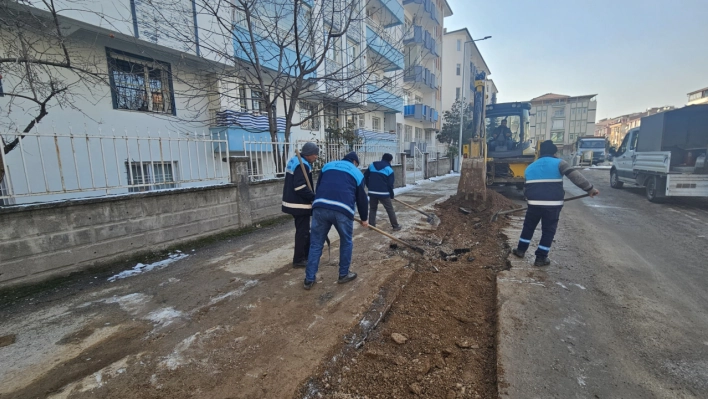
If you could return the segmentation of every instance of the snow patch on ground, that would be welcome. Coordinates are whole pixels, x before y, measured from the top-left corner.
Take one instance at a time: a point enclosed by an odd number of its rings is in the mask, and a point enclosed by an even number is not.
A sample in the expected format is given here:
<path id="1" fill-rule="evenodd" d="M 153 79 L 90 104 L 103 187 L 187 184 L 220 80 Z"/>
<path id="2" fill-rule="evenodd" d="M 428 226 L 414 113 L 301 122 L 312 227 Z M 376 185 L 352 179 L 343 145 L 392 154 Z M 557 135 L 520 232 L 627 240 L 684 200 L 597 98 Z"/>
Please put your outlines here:
<path id="1" fill-rule="evenodd" d="M 172 323 L 175 319 L 183 317 L 183 313 L 171 307 L 159 309 L 148 314 L 145 318 L 163 327 L 168 325 Z"/>
<path id="2" fill-rule="evenodd" d="M 239 297 L 243 295 L 246 290 L 258 284 L 259 280 L 247 280 L 245 284 L 237 289 L 223 294 L 218 296 L 211 299 L 210 304 L 211 306 L 219 302 L 228 298 L 235 297 Z"/>
<path id="3" fill-rule="evenodd" d="M 455 172 L 444 175 L 430 178 L 430 179 L 418 181 L 416 184 L 407 184 L 406 186 L 397 188 L 394 189 L 394 195 L 399 195 L 409 191 L 411 191 L 427 183 L 434 182 L 446 179 L 452 177 L 459 176 L 459 173 L 453 173 Z"/>
<path id="4" fill-rule="evenodd" d="M 132 315 L 136 315 L 144 306 L 146 302 L 151 298 L 145 294 L 139 293 L 130 294 L 118 297 L 116 296 L 102 300 L 107 304 L 115 303 L 119 304 L 120 308 L 126 312 Z"/>
<path id="5" fill-rule="evenodd" d="M 73 394 L 77 394 L 83 392 L 87 392 L 104 385 L 104 379 L 109 379 L 123 373 L 127 370 L 129 360 L 134 358 L 138 359 L 142 356 L 142 352 L 140 354 L 123 358 L 120 360 L 107 366 L 100 370 L 78 381 L 73 382 L 63 388 L 59 393 L 47 397 L 50 399 L 62 399 L 67 398 Z"/>
<path id="6" fill-rule="evenodd" d="M 556 282 L 556 285 L 558 285 L 564 289 L 568 290 L 568 289 L 565 285 L 560 282 Z"/>
<path id="7" fill-rule="evenodd" d="M 202 333 L 198 332 L 185 339 L 176 345 L 174 349 L 160 364 L 160 365 L 169 369 L 170 370 L 174 370 L 187 362 L 185 359 L 184 352 L 189 349 L 189 348 L 198 337 Z"/>
<path id="8" fill-rule="evenodd" d="M 109 282 L 113 282 L 117 280 L 137 275 L 157 269 L 163 268 L 177 261 L 185 258 L 189 256 L 189 255 L 181 253 L 181 251 L 177 251 L 176 253 L 171 253 L 168 258 L 160 261 L 145 265 L 146 264 L 139 263 L 133 268 L 122 272 L 113 276 L 108 279 Z"/>
<path id="9" fill-rule="evenodd" d="M 574 285 L 583 290 L 587 290 L 585 289 L 587 288 L 579 284 L 575 284 L 574 282 Z"/>

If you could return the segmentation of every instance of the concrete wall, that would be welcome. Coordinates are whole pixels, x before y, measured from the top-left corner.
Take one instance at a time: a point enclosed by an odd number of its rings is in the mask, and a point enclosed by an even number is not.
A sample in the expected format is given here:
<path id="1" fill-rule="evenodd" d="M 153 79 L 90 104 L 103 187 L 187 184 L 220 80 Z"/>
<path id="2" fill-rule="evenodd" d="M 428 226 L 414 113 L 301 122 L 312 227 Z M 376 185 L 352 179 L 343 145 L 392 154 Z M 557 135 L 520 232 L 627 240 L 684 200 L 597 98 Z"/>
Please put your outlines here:
<path id="1" fill-rule="evenodd" d="M 398 188 L 406 186 L 405 185 L 405 180 L 403 172 L 403 165 L 399 164 L 395 165 L 391 165 L 391 166 L 394 171 L 395 180 L 394 183 L 394 188 Z"/>
<path id="2" fill-rule="evenodd" d="M 224 185 L 80 200 L 5 208 L 0 208 L 0 287 L 35 282 L 143 253 L 151 253 L 182 243 L 215 234 L 250 226 L 255 222 L 281 215 L 280 208 L 273 205 L 274 199 L 265 198 L 272 195 L 279 201 L 283 181 L 254 185 L 248 184 L 247 169 L 247 158 L 232 158 L 232 183 Z"/>
<path id="3" fill-rule="evenodd" d="M 251 183 L 248 179 L 248 157 L 230 157 L 232 180 L 230 184 L 127 195 L 4 208 L 0 208 L 0 288 L 40 281 L 146 253 L 151 253 L 200 238 L 246 227 L 266 220 L 283 216 L 281 209 L 283 179 Z M 392 165 L 396 178 L 395 188 L 405 186 L 403 164 Z"/>
<path id="4" fill-rule="evenodd" d="M 444 175 L 449 174 L 452 169 L 451 158 L 441 158 L 437 160 L 437 176 L 441 176 Z"/>

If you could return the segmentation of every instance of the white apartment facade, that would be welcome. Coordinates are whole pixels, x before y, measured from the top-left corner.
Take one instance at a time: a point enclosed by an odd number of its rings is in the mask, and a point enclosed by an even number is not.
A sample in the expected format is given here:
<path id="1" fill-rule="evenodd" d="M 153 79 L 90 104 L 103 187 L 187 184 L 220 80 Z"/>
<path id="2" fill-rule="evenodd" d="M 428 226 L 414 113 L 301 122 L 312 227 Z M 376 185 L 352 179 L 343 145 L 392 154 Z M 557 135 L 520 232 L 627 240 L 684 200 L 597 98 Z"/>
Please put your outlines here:
<path id="1" fill-rule="evenodd" d="M 449 111 L 454 103 L 463 95 L 462 69 L 467 65 L 464 78 L 467 83 L 464 87 L 464 97 L 469 104 L 473 104 L 474 100 L 474 72 L 478 73 L 482 71 L 486 73 L 487 79 L 485 86 L 486 94 L 485 105 L 491 103 L 496 99 L 497 89 L 493 81 L 489 77 L 492 73 L 468 30 L 464 29 L 443 33 L 443 50 L 445 54 L 445 59 L 443 65 L 442 106 L 443 111 Z M 467 61 L 464 60 L 465 52 L 465 46 L 467 46 L 466 53 Z"/>
<path id="2" fill-rule="evenodd" d="M 91 156 L 102 150 L 92 142 L 74 164 L 75 177 L 51 174 L 51 167 L 46 167 L 44 182 L 32 181 L 29 176 L 37 174 L 38 160 L 22 159 L 22 151 L 13 151 L 3 159 L 15 179 L 5 179 L 1 192 L 22 193 L 12 203 L 36 202 L 164 188 L 193 186 L 227 181 L 228 172 L 208 174 L 208 170 L 222 168 L 220 161 L 225 154 L 225 143 L 203 142 L 199 150 L 188 150 L 190 158 L 203 153 L 190 169 L 201 169 L 196 177 L 186 170 L 186 160 L 156 158 L 157 149 L 137 148 L 153 139 L 199 138 L 227 141 L 232 154 L 243 154 L 246 150 L 244 140 L 270 141 L 261 93 L 249 82 L 239 77 L 225 60 L 234 56 L 233 32 L 229 32 L 193 0 L 140 2 L 135 0 L 73 2 L 59 17 L 70 52 L 94 61 L 97 72 L 108 77 L 108 84 L 78 88 L 71 107 L 53 108 L 35 129 L 43 134 L 99 136 L 98 141 L 104 143 L 103 137 L 131 137 L 136 139 L 122 152 L 115 148 L 116 158 L 99 173 L 94 173 Z M 416 0 L 372 0 L 361 4 L 363 15 L 333 49 L 317 73 L 327 73 L 326 68 L 337 63 L 356 69 L 376 60 L 379 68 L 367 84 L 368 91 L 339 103 L 326 96 L 334 91 L 329 87 L 318 88 L 322 94 L 311 101 L 329 101 L 329 105 L 307 124 L 291 129 L 291 141 L 324 140 L 326 126 L 346 126 L 347 121 L 365 133 L 394 140 L 398 131 L 402 136 L 404 124 L 430 133 L 439 127 L 438 122 L 413 120 L 403 114 L 403 70 L 410 62 L 404 62 L 402 37 L 405 20 L 415 21 L 436 34 L 439 48 L 443 17 L 452 14 L 447 3 Z M 410 97 L 439 111 L 440 92 L 409 86 Z M 42 2 L 32 1 L 24 10 L 46 18 L 51 17 Z M 439 72 L 440 57 L 409 58 L 411 64 L 414 60 Z M 29 122 L 26 114 L 15 112 L 8 116 L 19 131 Z M 301 101 L 293 121 L 310 112 L 308 102 Z M 276 109 L 279 129 L 284 125 L 284 110 L 279 105 Z M 323 5 L 305 0 L 301 4 L 313 12 Z M 6 74 L 3 80 L 6 95 L 13 84 L 12 77 Z M 63 154 L 72 153 L 72 142 L 59 143 Z M 113 189 L 86 190 L 87 181 Z M 233 18 L 238 26 L 238 17 L 227 9 L 224 18 Z M 162 19 L 159 32 L 155 30 L 156 14 Z M 227 79 L 219 75 L 219 70 L 229 71 Z M 0 104 L 10 100 L 7 95 L 0 99 Z M 35 195 L 45 189 L 48 195 Z M 38 144 L 37 153 L 46 147 Z M 66 189 L 73 184 L 79 189 Z"/>
<path id="3" fill-rule="evenodd" d="M 549 93 L 530 100 L 532 106 L 531 110 L 530 137 L 538 141 L 552 140 L 564 154 L 569 154 L 578 137 L 595 134 L 595 123 L 597 104 L 596 94 L 579 96 L 572 96 Z"/>
<path id="4" fill-rule="evenodd" d="M 446 0 L 402 0 L 405 13 L 405 22 L 403 42 L 405 67 L 402 81 L 402 92 L 404 107 L 404 113 L 396 115 L 396 127 L 401 145 L 401 150 L 414 157 L 422 152 L 436 153 L 437 143 L 436 134 L 441 127 L 442 106 L 441 97 L 441 90 L 443 59 L 443 34 L 444 18 L 452 15 L 452 10 Z M 417 149 L 412 149 L 411 143 L 416 143 Z"/>

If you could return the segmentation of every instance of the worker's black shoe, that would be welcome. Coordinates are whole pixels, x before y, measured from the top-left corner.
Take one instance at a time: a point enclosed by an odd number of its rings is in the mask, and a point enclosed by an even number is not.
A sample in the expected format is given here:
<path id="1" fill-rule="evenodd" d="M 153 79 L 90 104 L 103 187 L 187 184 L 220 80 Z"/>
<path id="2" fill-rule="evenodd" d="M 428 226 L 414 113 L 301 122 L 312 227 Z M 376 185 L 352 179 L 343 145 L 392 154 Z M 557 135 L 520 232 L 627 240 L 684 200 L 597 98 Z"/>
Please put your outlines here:
<path id="1" fill-rule="evenodd" d="M 292 266 L 294 267 L 292 268 L 303 268 L 307 266 L 308 261 L 306 260 L 307 259 L 296 262 L 293 262 Z"/>
<path id="2" fill-rule="evenodd" d="M 303 288 L 306 290 L 310 290 L 315 283 L 315 281 L 310 281 L 304 280 L 304 283 Z"/>
<path id="3" fill-rule="evenodd" d="M 356 279 L 357 275 L 356 273 L 351 273 L 351 272 L 346 275 L 342 276 L 339 276 L 337 283 L 340 284 L 346 283 Z"/>
<path id="4" fill-rule="evenodd" d="M 394 227 L 391 229 L 394 231 L 399 231 L 403 228 L 402 227 L 401 225 L 398 225 Z"/>
<path id="5" fill-rule="evenodd" d="M 551 265 L 551 260 L 547 257 L 536 257 L 536 259 L 534 263 L 534 266 L 539 266 L 539 267 Z"/>
<path id="6" fill-rule="evenodd" d="M 516 257 L 523 258 L 525 257 L 525 251 L 521 251 L 516 248 L 515 248 L 511 250 L 512 254 L 516 256 Z"/>

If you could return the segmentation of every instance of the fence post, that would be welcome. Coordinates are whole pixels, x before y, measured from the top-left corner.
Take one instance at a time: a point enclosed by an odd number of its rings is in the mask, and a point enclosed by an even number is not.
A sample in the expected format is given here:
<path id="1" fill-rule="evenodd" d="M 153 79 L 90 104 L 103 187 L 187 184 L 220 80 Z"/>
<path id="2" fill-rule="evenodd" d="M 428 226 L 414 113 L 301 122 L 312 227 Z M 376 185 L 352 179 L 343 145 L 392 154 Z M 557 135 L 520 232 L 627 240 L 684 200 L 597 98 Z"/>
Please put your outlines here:
<path id="1" fill-rule="evenodd" d="M 402 171 L 401 175 L 402 183 L 401 187 L 405 187 L 407 183 L 406 180 L 407 169 L 406 160 L 406 153 L 401 151 L 400 156 L 401 162 L 400 162 L 402 166 Z"/>
<path id="2" fill-rule="evenodd" d="M 231 183 L 237 185 L 238 197 L 238 215 L 239 227 L 247 227 L 252 225 L 249 178 L 248 173 L 249 157 L 241 157 L 233 156 L 228 158 L 231 178 Z"/>
<path id="3" fill-rule="evenodd" d="M 423 154 L 423 171 L 424 179 L 428 179 L 433 176 L 430 175 L 429 170 L 429 157 L 430 153 L 426 152 L 424 153 Z"/>

